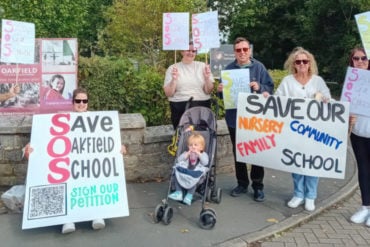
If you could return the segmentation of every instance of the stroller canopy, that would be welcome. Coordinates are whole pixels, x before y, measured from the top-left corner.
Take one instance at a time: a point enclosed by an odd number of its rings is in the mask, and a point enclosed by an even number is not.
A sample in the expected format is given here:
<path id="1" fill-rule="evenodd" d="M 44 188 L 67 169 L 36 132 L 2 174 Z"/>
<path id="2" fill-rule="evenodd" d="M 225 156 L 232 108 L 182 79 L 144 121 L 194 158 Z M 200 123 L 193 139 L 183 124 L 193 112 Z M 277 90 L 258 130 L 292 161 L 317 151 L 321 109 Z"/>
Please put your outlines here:
<path id="1" fill-rule="evenodd" d="M 208 128 L 214 131 L 216 131 L 216 123 L 217 119 L 216 119 L 215 115 L 210 108 L 200 106 L 196 106 L 189 109 L 185 111 L 180 120 L 179 125 L 180 126 L 186 127 L 192 125 L 197 127 L 198 128 L 206 130 L 208 126 Z"/>

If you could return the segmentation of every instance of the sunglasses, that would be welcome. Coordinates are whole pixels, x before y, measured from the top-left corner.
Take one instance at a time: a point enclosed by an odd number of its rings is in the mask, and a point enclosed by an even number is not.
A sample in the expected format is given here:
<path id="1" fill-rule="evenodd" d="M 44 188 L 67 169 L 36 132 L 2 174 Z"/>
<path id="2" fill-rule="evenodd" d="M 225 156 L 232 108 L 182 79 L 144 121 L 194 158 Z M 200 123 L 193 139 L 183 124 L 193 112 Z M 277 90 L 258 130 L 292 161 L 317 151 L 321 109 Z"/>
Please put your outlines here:
<path id="1" fill-rule="evenodd" d="M 247 47 L 243 48 L 238 48 L 234 50 L 238 53 L 239 53 L 243 51 L 244 52 L 248 52 L 249 48 L 245 48 Z"/>
<path id="2" fill-rule="evenodd" d="M 74 102 L 78 104 L 82 102 L 83 104 L 87 104 L 88 103 L 88 99 L 74 99 Z"/>
<path id="3" fill-rule="evenodd" d="M 364 61 L 368 60 L 366 56 L 360 56 L 362 57 L 357 56 L 353 56 L 352 59 L 352 60 L 357 61 L 362 60 L 360 61 Z"/>
<path id="4" fill-rule="evenodd" d="M 309 60 L 295 60 L 294 64 L 295 63 L 297 65 L 303 64 L 302 63 L 306 65 L 307 64 L 309 63 Z"/>

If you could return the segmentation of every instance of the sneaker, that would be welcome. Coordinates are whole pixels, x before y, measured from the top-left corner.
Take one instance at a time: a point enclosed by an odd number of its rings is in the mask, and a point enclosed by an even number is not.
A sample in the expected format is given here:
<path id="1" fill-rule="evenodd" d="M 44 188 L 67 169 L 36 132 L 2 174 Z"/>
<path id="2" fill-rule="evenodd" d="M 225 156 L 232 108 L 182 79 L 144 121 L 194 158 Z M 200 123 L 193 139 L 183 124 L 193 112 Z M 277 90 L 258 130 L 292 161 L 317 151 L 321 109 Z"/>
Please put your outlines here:
<path id="1" fill-rule="evenodd" d="M 365 223 L 366 226 L 369 227 L 370 227 L 370 214 L 367 218 L 367 219 Z"/>
<path id="2" fill-rule="evenodd" d="M 103 219 L 96 219 L 92 221 L 92 228 L 95 230 L 97 230 L 105 228 L 105 220 Z"/>
<path id="3" fill-rule="evenodd" d="M 255 190 L 254 193 L 254 200 L 258 202 L 263 202 L 265 199 L 264 192 L 261 190 Z"/>
<path id="4" fill-rule="evenodd" d="M 192 202 L 193 195 L 188 193 L 187 193 L 183 201 L 184 204 L 185 202 L 185 204 L 190 206 Z"/>
<path id="5" fill-rule="evenodd" d="M 305 210 L 310 211 L 314 211 L 315 209 L 315 201 L 314 199 L 310 199 L 306 198 L 305 201 Z"/>
<path id="6" fill-rule="evenodd" d="M 367 219 L 369 214 L 369 210 L 366 206 L 362 206 L 355 214 L 354 213 L 350 219 L 353 223 L 357 223 L 358 224 L 366 222 L 366 224 L 370 222 L 369 220 L 366 221 L 366 219 Z"/>
<path id="7" fill-rule="evenodd" d="M 71 233 L 75 231 L 75 224 L 73 223 L 65 223 L 64 225 L 63 223 L 62 230 L 62 234 L 64 234 Z"/>
<path id="8" fill-rule="evenodd" d="M 247 192 L 247 188 L 240 185 L 239 185 L 233 189 L 230 194 L 230 195 L 234 197 L 238 197 L 241 196 L 242 193 L 246 193 Z"/>
<path id="9" fill-rule="evenodd" d="M 168 196 L 168 197 L 173 200 L 180 201 L 184 200 L 183 199 L 183 193 L 180 191 L 176 191 L 172 193 Z"/>
<path id="10" fill-rule="evenodd" d="M 288 207 L 292 208 L 296 208 L 301 205 L 303 204 L 304 200 L 303 198 L 296 197 L 294 196 L 287 204 Z"/>

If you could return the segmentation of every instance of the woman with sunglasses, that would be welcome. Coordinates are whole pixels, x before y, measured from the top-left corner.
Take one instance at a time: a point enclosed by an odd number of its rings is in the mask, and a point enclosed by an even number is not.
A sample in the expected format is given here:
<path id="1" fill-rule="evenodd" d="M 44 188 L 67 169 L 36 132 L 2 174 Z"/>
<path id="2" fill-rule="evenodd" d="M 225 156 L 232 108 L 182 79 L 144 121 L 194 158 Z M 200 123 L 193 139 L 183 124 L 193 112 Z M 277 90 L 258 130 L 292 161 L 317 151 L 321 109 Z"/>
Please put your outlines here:
<path id="1" fill-rule="evenodd" d="M 285 69 L 287 69 L 289 73 L 282 81 L 275 93 L 275 95 L 291 97 L 312 98 L 322 101 L 328 101 L 331 97 L 330 91 L 322 77 L 318 76 L 318 71 L 316 62 L 314 56 L 309 52 L 301 47 L 297 47 L 290 54 L 284 65 Z M 307 211 L 315 211 L 315 200 L 317 196 L 317 190 L 319 178 L 314 176 L 303 175 L 292 173 L 294 189 L 294 193 L 292 198 L 287 205 L 291 208 L 296 208 L 304 203 Z"/>
<path id="2" fill-rule="evenodd" d="M 86 112 L 88 109 L 88 94 L 86 90 L 81 88 L 78 88 L 73 91 L 73 100 L 72 98 L 73 110 L 75 112 Z M 96 230 L 105 228 L 105 223 L 104 219 L 96 219 L 92 221 L 92 228 Z M 62 227 L 62 232 L 63 234 L 70 233 L 75 231 L 75 223 L 65 223 Z"/>
<path id="3" fill-rule="evenodd" d="M 350 115 L 350 126 L 351 131 L 350 136 L 352 147 L 357 161 L 358 173 L 358 178 L 361 195 L 362 205 L 358 211 L 350 218 L 352 222 L 360 224 L 365 222 L 366 226 L 370 227 L 370 152 L 369 154 L 370 146 L 370 118 L 362 115 Z M 354 48 L 351 52 L 349 58 L 349 66 L 359 69 L 370 70 L 370 63 L 363 48 Z"/>
<path id="4" fill-rule="evenodd" d="M 82 88 L 78 88 L 73 91 L 72 105 L 73 103 L 73 111 L 76 112 L 86 112 L 88 109 L 88 94 L 86 90 Z M 72 222 L 63 224 L 62 229 L 62 233 L 65 234 L 70 233 L 75 231 L 75 223 Z M 103 229 L 105 226 L 105 220 L 103 219 L 96 219 L 92 221 L 92 228 L 95 230 Z M 33 150 L 29 143 L 27 144 L 24 151 L 24 156 L 28 159 L 30 154 Z M 125 145 L 121 145 L 121 152 L 122 154 L 126 154 L 126 149 Z"/>
<path id="5" fill-rule="evenodd" d="M 171 119 L 174 129 L 176 129 L 182 115 L 186 109 L 186 105 L 191 97 L 194 97 L 190 103 L 189 107 L 202 106 L 210 108 L 211 104 L 210 99 L 210 95 L 214 87 L 214 79 L 209 65 L 199 61 L 194 61 L 197 54 L 197 51 L 191 41 L 189 44 L 189 50 L 181 51 L 182 61 L 172 65 L 166 71 L 163 89 L 170 103 L 171 115 Z"/>

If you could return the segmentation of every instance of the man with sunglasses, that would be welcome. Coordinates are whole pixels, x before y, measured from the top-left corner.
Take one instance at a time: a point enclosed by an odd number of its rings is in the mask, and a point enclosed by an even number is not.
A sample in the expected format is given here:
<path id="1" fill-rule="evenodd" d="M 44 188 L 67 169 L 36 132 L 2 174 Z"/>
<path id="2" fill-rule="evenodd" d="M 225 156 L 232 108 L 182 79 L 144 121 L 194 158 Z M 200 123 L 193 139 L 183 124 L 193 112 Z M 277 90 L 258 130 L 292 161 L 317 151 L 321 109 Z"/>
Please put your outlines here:
<path id="1" fill-rule="evenodd" d="M 251 57 L 250 41 L 243 37 L 238 37 L 234 42 L 234 54 L 236 59 L 228 65 L 226 66 L 225 70 L 240 69 L 244 69 L 248 68 L 249 70 L 251 81 L 249 85 L 254 93 L 262 93 L 267 92 L 271 95 L 275 86 L 271 77 L 263 64 L 257 60 Z M 227 109 L 225 117 L 232 144 L 235 163 L 235 171 L 238 185 L 231 191 L 231 196 L 237 197 L 247 192 L 247 189 L 249 185 L 249 180 L 247 167 L 245 163 L 239 162 L 236 161 L 236 127 L 237 109 Z M 252 187 L 254 191 L 254 200 L 258 202 L 264 201 L 263 183 L 264 173 L 264 168 L 253 164 L 251 167 L 250 178 L 252 182 Z M 223 89 L 223 85 L 221 82 L 218 87 L 217 91 L 221 93 Z"/>

